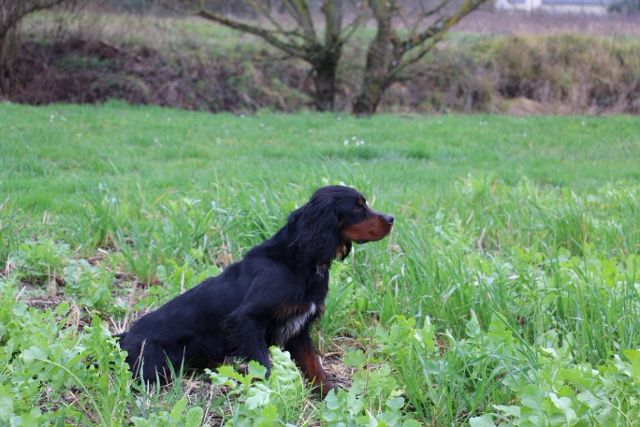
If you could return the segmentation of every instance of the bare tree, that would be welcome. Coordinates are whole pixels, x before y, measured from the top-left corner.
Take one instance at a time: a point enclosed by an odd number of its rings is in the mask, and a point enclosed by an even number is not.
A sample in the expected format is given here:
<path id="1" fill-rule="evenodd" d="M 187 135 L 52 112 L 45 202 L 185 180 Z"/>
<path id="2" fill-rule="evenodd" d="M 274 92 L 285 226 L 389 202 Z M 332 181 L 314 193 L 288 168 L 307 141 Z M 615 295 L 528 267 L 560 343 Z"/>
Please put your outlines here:
<path id="1" fill-rule="evenodd" d="M 342 52 L 342 48 L 360 22 L 362 17 L 358 15 L 345 26 L 343 22 L 344 0 L 322 0 L 320 10 L 324 23 L 323 35 L 317 30 L 310 4 L 308 0 L 282 0 L 281 6 L 288 19 L 282 19 L 273 12 L 272 3 L 259 0 L 246 0 L 262 20 L 262 24 L 249 23 L 205 8 L 204 1 L 200 1 L 198 15 L 203 18 L 234 29 L 257 36 L 291 56 L 305 61 L 311 65 L 315 90 L 314 95 L 314 103 L 316 108 L 321 111 L 333 110 L 337 85 L 337 68 Z"/>
<path id="2" fill-rule="evenodd" d="M 12 62 L 18 51 L 18 30 L 19 24 L 23 18 L 29 14 L 39 10 L 49 9 L 62 3 L 68 0 L 0 0 L 0 92 L 5 93 L 12 83 Z"/>
<path id="3" fill-rule="evenodd" d="M 389 86 L 400 79 L 407 78 L 403 73 L 412 65 L 419 61 L 442 39 L 446 32 L 463 18 L 487 0 L 463 0 L 459 6 L 455 7 L 454 0 L 441 0 L 436 4 L 428 5 L 429 0 L 419 0 L 410 7 L 403 7 L 398 0 L 366 0 L 374 17 L 377 28 L 376 35 L 368 47 L 367 56 L 362 85 L 353 105 L 353 112 L 360 115 L 374 114 L 384 93 Z M 402 36 L 397 27 L 404 32 Z"/>

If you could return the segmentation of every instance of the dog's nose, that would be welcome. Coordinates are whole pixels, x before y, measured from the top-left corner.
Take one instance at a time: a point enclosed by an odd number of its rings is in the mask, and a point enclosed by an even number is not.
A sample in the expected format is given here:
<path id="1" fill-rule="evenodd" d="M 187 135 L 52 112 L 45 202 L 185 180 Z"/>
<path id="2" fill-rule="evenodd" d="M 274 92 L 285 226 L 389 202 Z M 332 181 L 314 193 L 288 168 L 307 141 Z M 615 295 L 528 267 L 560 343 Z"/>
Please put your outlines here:
<path id="1" fill-rule="evenodd" d="M 384 220 L 387 224 L 392 225 L 394 222 L 394 217 L 391 215 L 383 215 Z"/>

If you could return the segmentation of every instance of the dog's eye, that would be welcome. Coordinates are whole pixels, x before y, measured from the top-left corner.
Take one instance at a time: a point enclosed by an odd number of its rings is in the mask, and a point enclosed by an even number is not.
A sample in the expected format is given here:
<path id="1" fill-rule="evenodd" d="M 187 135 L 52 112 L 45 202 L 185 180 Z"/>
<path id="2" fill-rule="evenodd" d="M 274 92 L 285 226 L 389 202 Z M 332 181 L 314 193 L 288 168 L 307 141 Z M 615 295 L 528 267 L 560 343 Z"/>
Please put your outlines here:
<path id="1" fill-rule="evenodd" d="M 353 208 L 353 212 L 355 213 L 358 213 L 362 211 L 363 209 L 363 207 L 359 205 L 357 205 Z"/>

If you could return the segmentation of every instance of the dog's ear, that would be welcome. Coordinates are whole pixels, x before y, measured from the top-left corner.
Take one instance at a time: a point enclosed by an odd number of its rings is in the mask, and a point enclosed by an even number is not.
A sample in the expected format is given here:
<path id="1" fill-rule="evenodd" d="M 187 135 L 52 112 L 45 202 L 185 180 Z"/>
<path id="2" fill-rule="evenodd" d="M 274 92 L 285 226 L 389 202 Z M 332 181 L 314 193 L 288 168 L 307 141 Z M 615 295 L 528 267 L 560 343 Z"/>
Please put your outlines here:
<path id="1" fill-rule="evenodd" d="M 288 223 L 288 227 L 291 232 L 295 234 L 296 243 L 299 247 L 312 261 L 321 262 L 328 262 L 336 257 L 336 251 L 340 243 L 340 223 L 332 201 L 322 197 L 313 197 L 308 203 L 292 213 L 289 217 Z"/>

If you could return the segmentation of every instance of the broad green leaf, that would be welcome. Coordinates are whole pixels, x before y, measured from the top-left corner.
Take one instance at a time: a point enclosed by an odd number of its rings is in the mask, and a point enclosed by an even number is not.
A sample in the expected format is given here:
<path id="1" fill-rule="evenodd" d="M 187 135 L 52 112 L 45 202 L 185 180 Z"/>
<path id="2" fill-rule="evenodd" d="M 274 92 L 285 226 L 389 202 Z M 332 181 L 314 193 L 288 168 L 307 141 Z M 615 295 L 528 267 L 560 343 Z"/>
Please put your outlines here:
<path id="1" fill-rule="evenodd" d="M 216 370 L 218 374 L 223 376 L 237 381 L 241 383 L 245 381 L 245 377 L 240 373 L 235 370 L 232 366 L 227 365 L 223 365 L 219 367 Z"/>
<path id="2" fill-rule="evenodd" d="M 187 412 L 185 416 L 185 422 L 184 427 L 197 427 L 201 425 L 204 414 L 202 407 L 198 406 L 190 408 Z"/>
<path id="3" fill-rule="evenodd" d="M 415 337 L 422 346 L 423 346 L 427 353 L 435 353 L 437 349 L 436 345 L 435 334 L 435 329 L 433 325 L 432 325 L 428 316 L 426 316 L 424 322 L 423 327 L 417 330 L 416 331 Z"/>
<path id="4" fill-rule="evenodd" d="M 596 397 L 591 391 L 587 390 L 577 395 L 577 400 L 588 407 L 593 410 L 594 409 L 599 408 L 606 404 L 610 403 L 607 401 L 603 402 L 601 398 Z"/>
<path id="5" fill-rule="evenodd" d="M 277 409 L 275 405 L 270 404 L 265 406 L 262 410 L 260 418 L 256 420 L 255 426 L 264 427 L 271 427 L 275 425 L 279 417 Z"/>
<path id="6" fill-rule="evenodd" d="M 186 397 L 183 397 L 175 403 L 170 413 L 169 412 L 169 417 L 173 420 L 177 422 L 182 420 L 182 415 L 187 405 L 187 401 Z"/>
<path id="7" fill-rule="evenodd" d="M 348 367 L 360 368 L 363 367 L 366 362 L 366 355 L 362 350 L 358 349 L 353 349 L 346 352 L 343 358 L 343 364 Z"/>
<path id="8" fill-rule="evenodd" d="M 632 375 L 635 380 L 640 380 L 640 350 L 634 349 L 629 349 L 623 351 L 624 356 L 631 362 L 631 371 Z"/>
<path id="9" fill-rule="evenodd" d="M 7 421 L 13 413 L 13 397 L 5 393 L 9 390 L 1 389 L 2 394 L 0 396 L 0 420 Z"/>
<path id="10" fill-rule="evenodd" d="M 384 427 L 384 424 L 379 423 L 370 411 L 366 410 L 366 415 L 359 416 L 357 419 L 358 423 L 359 426 L 376 427 Z"/>
<path id="11" fill-rule="evenodd" d="M 249 409 L 254 409 L 258 407 L 266 405 L 269 402 L 272 391 L 268 387 L 262 383 L 257 383 L 250 388 L 247 394 L 248 396 L 245 403 Z"/>
<path id="12" fill-rule="evenodd" d="M 251 360 L 248 364 L 248 370 L 249 376 L 255 378 L 264 379 L 266 375 L 267 370 L 266 369 L 263 365 L 256 361 Z"/>
<path id="13" fill-rule="evenodd" d="M 326 408 L 332 411 L 334 411 L 340 408 L 341 404 L 336 393 L 335 389 L 331 389 L 327 395 L 324 400 L 324 404 Z"/>
<path id="14" fill-rule="evenodd" d="M 405 402 L 404 398 L 401 396 L 396 396 L 398 397 L 389 398 L 386 403 L 389 408 L 393 410 L 397 411 L 401 410 L 404 406 Z"/>
<path id="15" fill-rule="evenodd" d="M 558 397 L 554 392 L 549 393 L 549 397 L 554 406 L 560 410 L 565 416 L 567 424 L 571 425 L 571 423 L 577 419 L 576 413 L 572 407 L 572 402 L 570 398 L 566 397 Z"/>
<path id="16" fill-rule="evenodd" d="M 21 356 L 23 360 L 27 363 L 31 362 L 38 359 L 47 359 L 47 354 L 42 349 L 36 346 L 31 346 L 22 352 Z"/>
<path id="17" fill-rule="evenodd" d="M 469 419 L 469 425 L 472 427 L 495 427 L 492 416 L 489 414 L 485 414 L 479 417 L 473 417 Z"/>
<path id="18" fill-rule="evenodd" d="M 61 316 L 66 314 L 69 310 L 70 309 L 70 305 L 68 301 L 63 301 L 56 307 L 54 311 L 55 313 L 56 314 Z"/>
<path id="19" fill-rule="evenodd" d="M 471 317 L 466 323 L 465 331 L 467 336 L 470 338 L 476 337 L 482 333 L 476 314 L 472 310 L 471 315 Z"/>
<path id="20" fill-rule="evenodd" d="M 520 415 L 521 411 L 519 406 L 494 405 L 493 407 L 502 413 L 513 417 L 520 417 Z"/>

